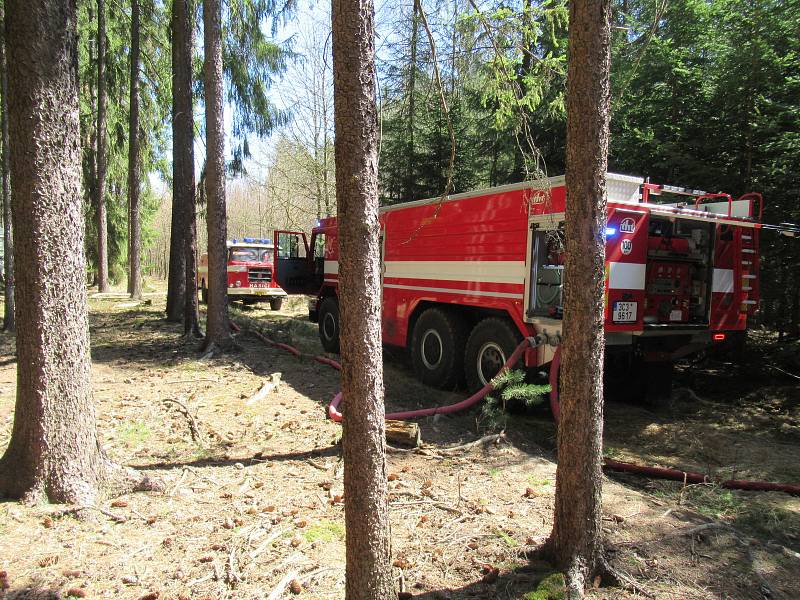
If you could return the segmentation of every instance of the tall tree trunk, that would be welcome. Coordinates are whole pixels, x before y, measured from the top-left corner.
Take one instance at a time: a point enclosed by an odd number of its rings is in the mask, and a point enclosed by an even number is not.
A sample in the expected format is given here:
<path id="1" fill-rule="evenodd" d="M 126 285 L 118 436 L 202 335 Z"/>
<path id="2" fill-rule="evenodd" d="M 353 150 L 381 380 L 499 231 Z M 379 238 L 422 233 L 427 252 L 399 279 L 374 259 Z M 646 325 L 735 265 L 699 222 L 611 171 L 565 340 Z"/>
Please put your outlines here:
<path id="1" fill-rule="evenodd" d="M 514 175 L 516 180 L 520 181 L 529 179 L 536 174 L 531 172 L 531 165 L 533 149 L 533 144 L 531 128 L 532 118 L 531 110 L 524 104 L 518 108 L 519 130 L 516 135 L 516 143 L 514 151 Z M 531 29 L 536 26 L 533 22 L 531 11 L 531 0 L 522 0 L 522 30 L 521 34 L 522 60 L 517 75 L 519 100 L 524 99 L 530 91 L 526 81 L 532 70 L 533 64 L 533 54 L 536 50 Z"/>
<path id="2" fill-rule="evenodd" d="M 10 182 L 10 157 L 8 119 L 8 106 L 7 63 L 5 49 L 5 19 L 3 7 L 0 3 L 0 98 L 2 115 L 0 115 L 0 134 L 2 138 L 2 183 L 3 205 L 4 251 L 4 312 L 3 331 L 15 331 L 14 270 L 12 213 L 11 208 L 12 204 Z"/>
<path id="3" fill-rule="evenodd" d="M 407 201 L 416 200 L 415 193 L 415 160 L 414 156 L 415 146 L 414 136 L 415 128 L 415 113 L 416 109 L 415 96 L 418 44 L 419 14 L 420 0 L 415 0 L 413 4 L 411 37 L 410 42 L 410 60 L 407 92 L 409 96 L 408 107 L 409 112 L 406 127 L 407 148 L 406 153 L 406 168 L 404 188 L 400 201 Z"/>
<path id="4" fill-rule="evenodd" d="M 192 120 L 191 73 L 184 68 L 186 59 L 187 44 L 191 44 L 191 32 L 187 38 L 186 30 L 178 31 L 188 20 L 186 0 L 172 0 L 172 117 L 173 143 L 173 195 L 169 254 L 168 285 L 166 306 L 167 320 L 173 322 L 180 322 L 184 319 L 187 290 L 186 255 L 186 234 L 187 202 L 193 203 L 194 168 L 192 155 L 187 157 L 186 148 L 180 145 L 193 143 Z M 187 180 L 187 170 L 191 170 L 191 181 Z M 188 45 L 189 59 L 191 61 L 191 49 Z M 187 122 L 190 134 L 187 136 Z M 186 162 L 188 158 L 192 158 L 192 162 Z M 189 193 L 187 185 L 192 185 Z M 188 107 L 189 113 L 185 113 Z"/>
<path id="5" fill-rule="evenodd" d="M 7 0 L 9 107 L 14 228 L 16 233 L 17 333 L 17 392 L 11 440 L 0 464 L 0 496 L 86 505 L 96 504 L 99 489 L 113 474 L 98 442 L 90 379 L 89 332 L 85 281 L 84 222 L 81 189 L 81 155 L 77 75 L 76 0 Z"/>
<path id="6" fill-rule="evenodd" d="M 604 340 L 603 315 L 606 206 L 606 176 L 609 135 L 610 1 L 574 0 L 570 4 L 567 112 L 566 186 L 567 190 L 564 331 L 561 370 L 561 412 L 558 433 L 558 459 L 554 523 L 550 544 L 557 566 L 566 573 L 570 597 L 581 597 L 587 583 L 600 567 L 602 558 L 601 515 L 602 407 L 602 383 Z"/>
<path id="7" fill-rule="evenodd" d="M 98 78 L 97 91 L 96 164 L 95 200 L 96 212 L 97 244 L 97 271 L 98 291 L 107 292 L 109 288 L 108 271 L 108 239 L 107 212 L 105 190 L 106 158 L 106 92 L 105 69 L 106 51 L 105 0 L 97 0 L 98 20 L 97 43 L 98 54 L 97 61 L 97 72 Z"/>
<path id="8" fill-rule="evenodd" d="M 208 257 L 208 292 L 206 345 L 215 344 L 223 349 L 232 344 L 227 308 L 227 252 L 226 243 L 227 227 L 226 216 L 223 109 L 221 32 L 221 0 L 204 0 L 204 76 L 206 131 L 206 149 L 207 153 L 205 179 L 207 207 Z"/>
<path id="9" fill-rule="evenodd" d="M 139 75 L 140 53 L 140 9 L 139 0 L 132 0 L 131 25 L 130 86 L 129 134 L 128 190 L 129 222 L 130 235 L 129 244 L 130 249 L 129 260 L 129 268 L 128 291 L 134 299 L 141 299 L 141 233 L 140 210 L 140 157 L 139 116 Z"/>
<path id="10" fill-rule="evenodd" d="M 340 257 L 339 286 L 341 319 L 342 391 L 344 402 L 343 442 L 346 534 L 346 599 L 351 600 L 384 600 L 396 598 L 391 574 L 387 483 L 385 452 L 384 394 L 382 365 L 377 168 L 377 113 L 375 99 L 374 32 L 374 11 L 372 0 L 334 0 L 332 6 L 333 38 L 336 190 Z"/>
<path id="11" fill-rule="evenodd" d="M 185 334 L 200 337 L 198 300 L 197 296 L 196 249 L 197 244 L 194 157 L 194 130 L 192 84 L 192 65 L 193 33 L 190 0 L 172 0 L 172 15 L 173 123 L 173 226 L 177 212 L 180 216 L 180 238 L 183 246 L 178 250 L 183 254 L 182 266 L 184 278 L 182 298 L 174 299 L 181 307 Z M 171 244 L 170 255 L 176 251 Z"/>

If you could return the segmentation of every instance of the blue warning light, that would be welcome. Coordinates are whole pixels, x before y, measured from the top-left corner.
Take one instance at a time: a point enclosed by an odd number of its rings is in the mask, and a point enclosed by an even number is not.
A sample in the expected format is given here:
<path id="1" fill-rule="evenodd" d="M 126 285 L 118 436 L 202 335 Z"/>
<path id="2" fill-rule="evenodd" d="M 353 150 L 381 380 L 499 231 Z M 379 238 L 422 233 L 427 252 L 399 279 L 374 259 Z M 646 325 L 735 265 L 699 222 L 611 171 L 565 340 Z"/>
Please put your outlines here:
<path id="1" fill-rule="evenodd" d="M 607 239 L 616 235 L 617 233 L 617 229 L 612 227 L 606 227 L 605 230 L 605 236 Z"/>

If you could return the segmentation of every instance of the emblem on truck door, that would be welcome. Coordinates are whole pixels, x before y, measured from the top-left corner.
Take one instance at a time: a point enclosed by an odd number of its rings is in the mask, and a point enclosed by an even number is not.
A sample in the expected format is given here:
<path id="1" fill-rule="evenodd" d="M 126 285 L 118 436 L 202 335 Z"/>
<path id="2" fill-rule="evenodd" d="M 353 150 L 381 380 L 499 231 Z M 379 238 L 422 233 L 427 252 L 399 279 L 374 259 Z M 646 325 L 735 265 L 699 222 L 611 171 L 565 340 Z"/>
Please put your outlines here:
<path id="1" fill-rule="evenodd" d="M 627 233 L 631 234 L 635 232 L 635 222 L 633 218 L 628 217 L 624 219 L 620 222 L 619 229 L 621 233 Z"/>
<path id="2" fill-rule="evenodd" d="M 628 239 L 622 239 L 620 246 L 621 250 L 624 255 L 628 255 L 632 252 L 633 244 L 632 240 Z"/>

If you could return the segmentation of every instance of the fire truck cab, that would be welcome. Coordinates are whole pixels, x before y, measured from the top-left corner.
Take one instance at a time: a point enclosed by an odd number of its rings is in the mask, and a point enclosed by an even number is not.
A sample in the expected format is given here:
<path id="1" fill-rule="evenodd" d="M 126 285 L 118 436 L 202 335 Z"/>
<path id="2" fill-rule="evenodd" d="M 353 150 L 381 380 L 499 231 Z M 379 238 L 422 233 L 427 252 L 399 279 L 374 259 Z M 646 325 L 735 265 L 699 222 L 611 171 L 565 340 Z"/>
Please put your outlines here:
<path id="1" fill-rule="evenodd" d="M 235 239 L 226 243 L 228 255 L 227 263 L 228 285 L 227 291 L 229 298 L 247 303 L 269 302 L 271 310 L 278 311 L 282 307 L 283 299 L 288 295 L 278 284 L 273 276 L 274 258 L 275 253 L 272 240 L 246 237 L 241 240 Z M 203 254 L 200 258 L 198 266 L 198 281 L 202 302 L 207 302 L 208 288 L 207 284 L 208 264 L 208 254 Z"/>
<path id="2" fill-rule="evenodd" d="M 524 336 L 541 336 L 546 343 L 525 353 L 525 366 L 539 368 L 552 362 L 562 341 L 565 185 L 564 176 L 382 207 L 381 211 L 382 334 L 384 344 L 409 348 L 415 373 L 425 384 L 450 389 L 464 382 L 474 390 L 489 382 Z M 742 335 L 758 303 L 759 231 L 762 206 L 760 194 L 748 194 L 737 199 L 727 195 L 654 184 L 637 177 L 607 174 L 608 210 L 606 234 L 605 323 L 608 371 L 641 372 L 647 380 L 662 382 L 674 361 L 732 336 Z M 319 323 L 320 340 L 327 351 L 338 352 L 338 251 L 336 218 L 322 219 L 309 238 L 299 232 L 277 232 L 275 242 L 305 249 L 306 259 L 293 262 L 285 285 L 280 265 L 277 279 L 289 293 L 312 293 L 308 318 Z"/>

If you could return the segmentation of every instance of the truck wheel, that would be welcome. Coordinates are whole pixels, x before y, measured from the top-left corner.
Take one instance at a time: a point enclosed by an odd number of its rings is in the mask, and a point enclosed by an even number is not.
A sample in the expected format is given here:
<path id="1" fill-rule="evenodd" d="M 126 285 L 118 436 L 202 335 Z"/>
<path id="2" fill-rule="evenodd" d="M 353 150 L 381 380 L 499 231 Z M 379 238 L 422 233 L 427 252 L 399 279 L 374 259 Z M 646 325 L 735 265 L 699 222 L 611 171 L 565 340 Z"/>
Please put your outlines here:
<path id="1" fill-rule="evenodd" d="M 200 300 L 202 304 L 207 304 L 208 302 L 208 289 L 204 280 L 201 283 L 200 296 Z"/>
<path id="2" fill-rule="evenodd" d="M 460 382 L 463 366 L 463 352 L 467 329 L 462 319 L 456 314 L 437 308 L 430 308 L 421 314 L 414 327 L 411 342 L 411 351 L 412 365 L 417 378 L 427 385 L 440 389 L 454 389 Z"/>
<path id="3" fill-rule="evenodd" d="M 469 337 L 466 346 L 464 362 L 468 391 L 474 392 L 480 389 L 494 378 L 522 340 L 522 336 L 508 320 L 497 318 L 486 318 L 476 325 Z"/>
<path id="4" fill-rule="evenodd" d="M 271 310 L 274 311 L 278 311 L 281 309 L 283 302 L 283 298 L 274 298 L 269 300 Z"/>
<path id="5" fill-rule="evenodd" d="M 329 297 L 324 299 L 320 306 L 318 314 L 319 336 L 324 349 L 328 352 L 335 353 L 339 353 L 340 349 L 339 338 L 339 313 L 338 302 L 335 297 Z"/>

